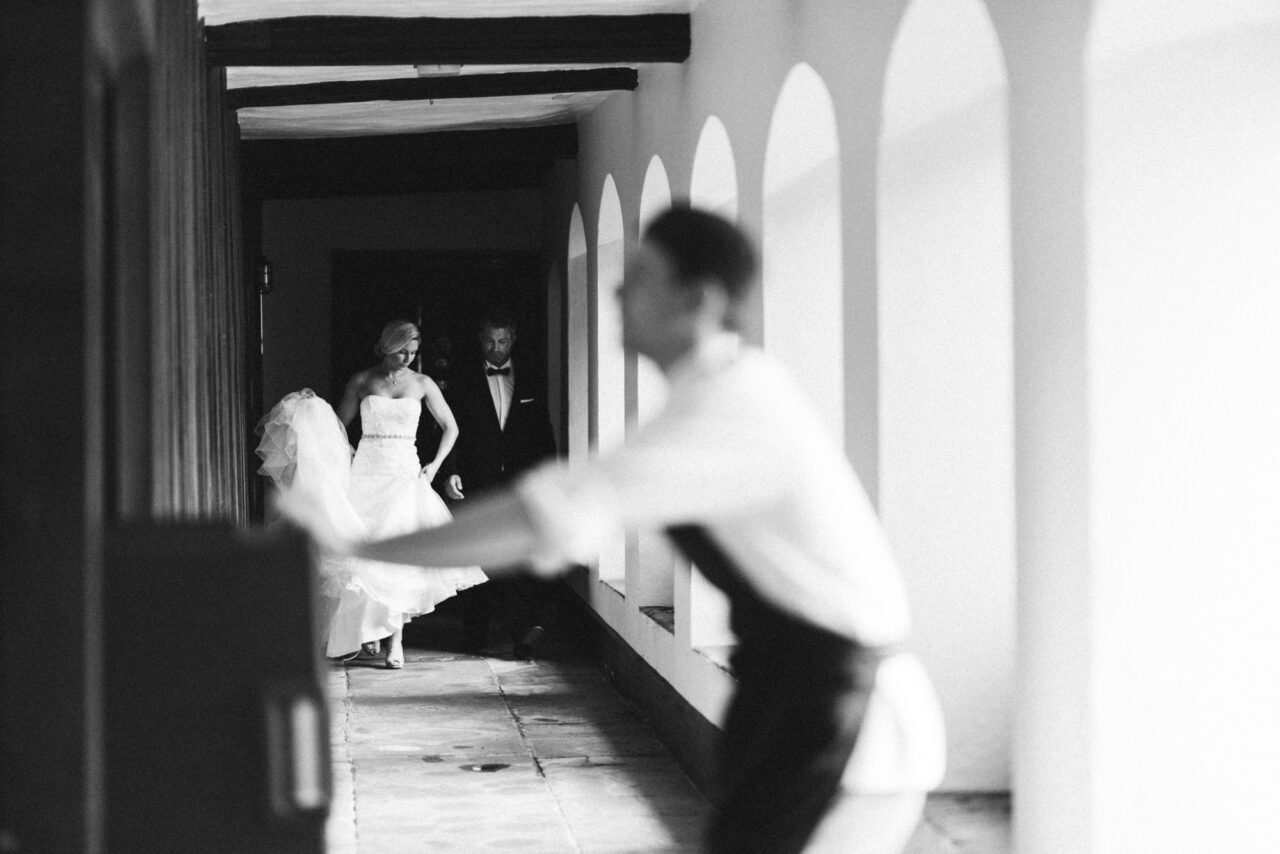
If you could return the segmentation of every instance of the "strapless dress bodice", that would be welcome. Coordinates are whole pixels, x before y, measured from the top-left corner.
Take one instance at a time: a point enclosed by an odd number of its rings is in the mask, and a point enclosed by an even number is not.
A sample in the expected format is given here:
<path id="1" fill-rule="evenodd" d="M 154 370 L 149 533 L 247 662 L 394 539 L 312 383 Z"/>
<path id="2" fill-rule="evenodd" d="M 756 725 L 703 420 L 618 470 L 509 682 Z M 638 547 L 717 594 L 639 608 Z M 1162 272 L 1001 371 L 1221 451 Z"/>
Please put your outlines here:
<path id="1" fill-rule="evenodd" d="M 392 398 L 370 395 L 362 399 L 360 409 L 362 434 L 366 437 L 405 438 L 414 439 L 422 407 L 421 400 L 409 398 Z"/>

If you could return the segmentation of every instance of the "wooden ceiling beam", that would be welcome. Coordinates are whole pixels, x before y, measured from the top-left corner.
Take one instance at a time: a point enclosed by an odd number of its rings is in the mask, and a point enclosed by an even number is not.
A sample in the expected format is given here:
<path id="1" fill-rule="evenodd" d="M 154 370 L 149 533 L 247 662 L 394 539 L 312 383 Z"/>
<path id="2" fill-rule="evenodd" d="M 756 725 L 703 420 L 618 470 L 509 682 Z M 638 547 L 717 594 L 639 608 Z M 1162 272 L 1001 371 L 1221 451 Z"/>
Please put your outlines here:
<path id="1" fill-rule="evenodd" d="M 227 90 L 227 102 L 231 108 L 368 102 L 373 101 L 398 101 L 540 95 L 561 93 L 636 90 L 639 75 L 634 68 L 619 68 L 465 75 L 450 77 L 404 78 L 367 81 L 353 81 L 239 88 Z"/>
<path id="2" fill-rule="evenodd" d="M 235 66 L 428 65 L 455 65 L 603 63 L 680 63 L 690 54 L 690 23 L 689 14 L 650 14 L 646 15 L 513 17 L 509 18 L 403 18 L 331 16 L 281 18 L 236 22 L 205 28 L 207 59 L 212 65 Z"/>

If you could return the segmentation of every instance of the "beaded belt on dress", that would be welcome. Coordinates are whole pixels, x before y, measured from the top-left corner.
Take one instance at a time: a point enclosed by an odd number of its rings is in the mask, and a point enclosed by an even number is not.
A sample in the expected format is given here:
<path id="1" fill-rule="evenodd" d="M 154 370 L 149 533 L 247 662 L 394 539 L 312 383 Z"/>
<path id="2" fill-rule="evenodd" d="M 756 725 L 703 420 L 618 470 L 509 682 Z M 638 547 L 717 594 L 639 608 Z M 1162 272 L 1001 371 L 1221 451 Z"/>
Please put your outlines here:
<path id="1" fill-rule="evenodd" d="M 362 438 L 375 439 L 395 439 L 412 440 L 416 438 L 414 435 L 389 434 L 363 434 Z"/>

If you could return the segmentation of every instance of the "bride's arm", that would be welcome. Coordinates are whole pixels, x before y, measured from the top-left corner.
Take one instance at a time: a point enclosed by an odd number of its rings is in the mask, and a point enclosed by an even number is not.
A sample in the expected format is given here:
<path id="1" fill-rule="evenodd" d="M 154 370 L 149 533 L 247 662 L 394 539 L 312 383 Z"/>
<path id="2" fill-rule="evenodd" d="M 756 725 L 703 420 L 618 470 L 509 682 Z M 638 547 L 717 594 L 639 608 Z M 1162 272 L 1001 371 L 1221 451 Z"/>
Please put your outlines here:
<path id="1" fill-rule="evenodd" d="M 453 448 L 459 435 L 459 429 L 455 418 L 438 386 L 432 379 L 424 375 L 422 379 L 425 391 L 423 403 L 443 432 L 434 459 L 430 465 L 437 470 Z"/>
<path id="2" fill-rule="evenodd" d="M 513 492 L 503 491 L 465 504 L 451 523 L 384 540 L 353 544 L 354 556 L 379 561 L 429 567 L 483 565 L 487 574 L 494 575 L 490 568 L 514 568 L 526 560 L 536 547 L 535 528 L 522 503 Z"/>
<path id="3" fill-rule="evenodd" d="M 337 409 L 337 414 L 343 425 L 349 427 L 358 412 L 359 406 L 362 374 L 358 373 L 347 382 L 343 398 Z"/>

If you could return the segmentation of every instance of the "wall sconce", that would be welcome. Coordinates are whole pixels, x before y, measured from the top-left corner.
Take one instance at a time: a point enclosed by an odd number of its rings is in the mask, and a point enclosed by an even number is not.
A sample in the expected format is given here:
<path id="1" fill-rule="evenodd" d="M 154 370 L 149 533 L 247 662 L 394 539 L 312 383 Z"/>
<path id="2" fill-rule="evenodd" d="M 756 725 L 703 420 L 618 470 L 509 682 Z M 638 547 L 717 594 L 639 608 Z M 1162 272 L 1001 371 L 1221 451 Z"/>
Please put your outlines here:
<path id="1" fill-rule="evenodd" d="M 266 258 L 259 256 L 256 260 L 254 266 L 254 274 L 256 289 L 259 295 L 264 295 L 268 294 L 274 289 L 274 282 L 272 265 Z"/>

